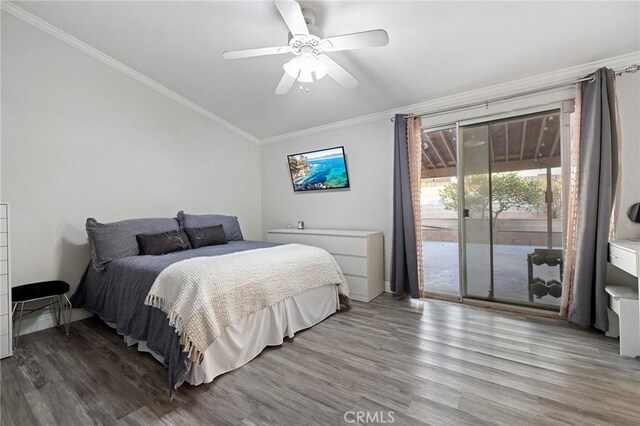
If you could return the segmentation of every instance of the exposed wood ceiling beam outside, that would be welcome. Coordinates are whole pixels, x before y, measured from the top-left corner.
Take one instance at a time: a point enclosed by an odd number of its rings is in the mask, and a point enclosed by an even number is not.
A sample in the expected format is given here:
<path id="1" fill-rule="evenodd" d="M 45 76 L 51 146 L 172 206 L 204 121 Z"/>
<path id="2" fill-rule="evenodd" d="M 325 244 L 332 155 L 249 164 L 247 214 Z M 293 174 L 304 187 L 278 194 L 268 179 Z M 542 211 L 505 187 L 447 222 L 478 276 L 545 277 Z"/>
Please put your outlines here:
<path id="1" fill-rule="evenodd" d="M 522 170 L 544 168 L 548 164 L 552 167 L 559 163 L 561 135 L 559 125 L 559 114 L 555 112 L 546 112 L 510 120 L 492 123 L 489 129 L 490 133 L 490 157 L 493 171 Z M 427 172 L 425 177 L 443 177 L 454 176 L 457 163 L 456 153 L 459 147 L 456 139 L 458 135 L 450 132 L 449 128 L 440 127 L 429 130 L 425 129 L 422 134 L 423 146 L 427 147 L 422 149 L 422 168 Z M 535 124 L 529 124 L 535 119 Z M 518 124 L 523 128 L 517 129 Z M 504 136 L 504 143 L 500 142 Z M 510 152 L 512 147 L 515 152 Z"/>
<path id="2" fill-rule="evenodd" d="M 505 161 L 508 162 L 510 154 L 509 153 L 509 122 L 505 123 Z"/>
<path id="3" fill-rule="evenodd" d="M 432 161 L 424 148 L 422 148 L 422 155 L 423 159 L 426 158 L 427 160 L 434 169 L 436 168 L 435 164 Z"/>
<path id="4" fill-rule="evenodd" d="M 559 145 L 561 133 L 560 130 L 558 130 L 551 150 L 550 155 L 552 157 L 556 155 L 556 152 Z M 560 155 L 560 153 L 557 154 Z"/>
<path id="5" fill-rule="evenodd" d="M 542 141 L 546 127 L 547 116 L 545 116 L 542 121 L 538 135 L 534 156 L 534 159 L 537 159 L 539 156 Z"/>
<path id="6" fill-rule="evenodd" d="M 492 172 L 504 172 L 525 170 L 540 169 L 550 167 L 560 167 L 561 163 L 560 155 L 556 157 L 547 157 L 537 160 L 533 159 L 529 159 L 521 161 L 513 161 L 508 163 L 502 162 L 497 162 L 491 165 Z"/>
<path id="7" fill-rule="evenodd" d="M 528 120 L 524 120 L 523 125 L 521 140 L 520 155 L 520 160 L 523 160 L 524 156 L 524 151 L 526 135 Z"/>
<path id="8" fill-rule="evenodd" d="M 422 178 L 433 178 L 448 177 L 452 177 L 457 176 L 457 167 L 445 167 L 447 168 L 427 169 L 422 168 Z"/>
<path id="9" fill-rule="evenodd" d="M 490 151 L 491 162 L 494 162 L 495 160 L 495 155 L 494 144 L 495 138 L 492 137 L 491 131 L 489 131 L 488 134 L 489 143 Z"/>
<path id="10" fill-rule="evenodd" d="M 434 149 L 433 150 L 436 154 L 442 165 L 446 168 L 447 166 L 447 164 L 443 159 L 440 153 L 435 145 L 433 141 L 429 136 L 430 135 L 426 134 L 425 135 L 428 141 L 430 148 Z"/>
<path id="11" fill-rule="evenodd" d="M 445 146 L 449 154 L 453 160 L 453 163 L 455 166 L 456 162 L 456 157 L 453 153 L 449 146 L 448 141 L 443 131 L 440 131 L 439 134 L 442 139 Z"/>
<path id="12" fill-rule="evenodd" d="M 508 163 L 504 162 L 499 162 L 493 163 L 491 167 L 492 171 L 496 173 L 516 171 L 526 170 L 551 168 L 560 167 L 561 163 L 560 156 L 549 158 L 544 158 L 534 162 L 534 159 L 512 161 Z M 447 168 L 427 169 L 423 168 L 422 173 L 423 178 L 453 177 L 457 175 L 457 167 L 445 167 Z"/>

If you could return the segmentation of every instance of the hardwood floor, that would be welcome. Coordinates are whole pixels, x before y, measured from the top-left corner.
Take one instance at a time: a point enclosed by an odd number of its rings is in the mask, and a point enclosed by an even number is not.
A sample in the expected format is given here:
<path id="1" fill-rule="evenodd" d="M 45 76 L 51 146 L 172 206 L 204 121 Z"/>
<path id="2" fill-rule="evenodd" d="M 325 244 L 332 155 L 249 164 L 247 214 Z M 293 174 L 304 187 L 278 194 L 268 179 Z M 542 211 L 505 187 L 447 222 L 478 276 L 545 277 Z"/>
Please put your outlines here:
<path id="1" fill-rule="evenodd" d="M 1 425 L 65 424 L 168 424 L 321 425 L 352 424 L 359 412 L 365 412 L 360 419 L 404 425 L 421 424 L 565 424 L 588 425 L 599 424 L 640 425 L 640 360 L 618 357 L 617 341 L 594 331 L 578 328 L 559 320 L 499 312 L 439 301 L 397 300 L 386 294 L 368 304 L 354 302 L 354 308 L 339 313 L 276 348 L 268 349 L 250 363 L 207 384 L 196 387 L 183 385 L 172 402 L 167 399 L 166 370 L 149 355 L 126 346 L 120 336 L 98 320 L 90 319 L 73 323 L 69 338 L 57 330 L 48 330 L 21 337 L 16 355 L 1 362 Z"/>

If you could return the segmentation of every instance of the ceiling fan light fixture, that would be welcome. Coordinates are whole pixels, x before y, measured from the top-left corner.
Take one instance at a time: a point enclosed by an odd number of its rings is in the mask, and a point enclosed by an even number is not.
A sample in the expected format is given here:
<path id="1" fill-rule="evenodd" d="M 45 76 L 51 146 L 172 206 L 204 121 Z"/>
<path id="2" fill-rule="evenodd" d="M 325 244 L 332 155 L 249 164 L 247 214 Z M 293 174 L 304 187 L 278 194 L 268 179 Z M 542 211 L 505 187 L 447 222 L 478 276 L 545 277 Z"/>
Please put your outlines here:
<path id="1" fill-rule="evenodd" d="M 312 10 L 302 9 L 297 1 L 291 0 L 275 0 L 275 6 L 289 30 L 289 45 L 229 51 L 223 52 L 222 56 L 226 59 L 237 59 L 289 53 L 295 55 L 293 59 L 283 65 L 284 73 L 275 91 L 279 96 L 288 93 L 296 81 L 303 83 L 311 83 L 328 75 L 339 84 L 347 89 L 355 89 L 359 83 L 355 77 L 328 56 L 321 54 L 325 52 L 344 51 L 372 47 L 380 47 L 388 45 L 389 39 L 387 32 L 382 29 L 378 29 L 334 36 L 326 38 L 320 28 L 315 25 L 317 16 Z"/>
<path id="2" fill-rule="evenodd" d="M 300 57 L 296 56 L 291 60 L 283 65 L 283 68 L 285 72 L 286 73 L 291 77 L 295 79 L 297 79 L 301 71 L 300 61 Z"/>
<path id="3" fill-rule="evenodd" d="M 307 54 L 302 54 L 298 57 L 301 70 L 306 71 L 313 71 L 315 66 L 315 59 L 313 55 L 314 54 L 309 53 Z"/>
<path id="4" fill-rule="evenodd" d="M 300 82 L 305 83 L 311 83 L 314 81 L 312 75 L 312 70 L 301 69 L 300 73 L 297 80 Z"/>

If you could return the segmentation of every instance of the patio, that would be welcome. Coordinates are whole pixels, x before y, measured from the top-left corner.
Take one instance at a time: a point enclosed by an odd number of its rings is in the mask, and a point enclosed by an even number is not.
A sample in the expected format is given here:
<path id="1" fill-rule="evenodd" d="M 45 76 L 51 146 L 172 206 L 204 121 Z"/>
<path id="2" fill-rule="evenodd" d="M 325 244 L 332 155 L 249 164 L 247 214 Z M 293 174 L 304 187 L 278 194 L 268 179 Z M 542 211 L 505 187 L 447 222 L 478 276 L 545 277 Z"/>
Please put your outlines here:
<path id="1" fill-rule="evenodd" d="M 527 280 L 527 254 L 532 253 L 535 248 L 542 248 L 538 246 L 531 246 L 494 244 L 494 298 L 503 300 L 528 303 Z M 458 279 L 459 275 L 458 246 L 457 242 L 423 241 L 423 258 L 426 290 L 457 295 L 459 291 Z M 553 279 L 559 280 L 559 274 L 558 267 L 534 266 L 534 277 L 539 277 L 546 281 Z M 559 306 L 561 299 L 545 296 L 540 299 L 534 298 L 534 305 L 544 305 Z"/>

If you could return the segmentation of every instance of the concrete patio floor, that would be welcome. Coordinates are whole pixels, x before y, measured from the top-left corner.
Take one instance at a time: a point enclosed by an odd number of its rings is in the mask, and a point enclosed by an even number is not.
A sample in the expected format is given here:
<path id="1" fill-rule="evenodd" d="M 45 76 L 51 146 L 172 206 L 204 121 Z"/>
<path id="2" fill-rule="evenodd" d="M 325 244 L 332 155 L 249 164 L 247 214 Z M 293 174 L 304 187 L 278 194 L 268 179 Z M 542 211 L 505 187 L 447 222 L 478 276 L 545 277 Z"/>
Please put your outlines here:
<path id="1" fill-rule="evenodd" d="M 527 254 L 532 253 L 534 249 L 542 247 L 507 245 L 494 245 L 494 298 L 500 300 L 528 303 L 527 280 Z M 458 279 L 459 275 L 458 252 L 458 243 L 444 242 L 424 241 L 423 246 L 423 258 L 426 290 L 458 295 L 459 291 Z M 554 279 L 559 281 L 559 267 L 534 266 L 534 277 L 539 277 L 546 281 Z M 560 299 L 546 296 L 540 299 L 534 298 L 534 305 L 560 306 Z M 482 283 L 472 281 L 474 277 L 470 277 L 468 286 L 478 289 Z M 480 292 L 476 291 L 473 295 L 488 294 L 488 286 Z"/>

